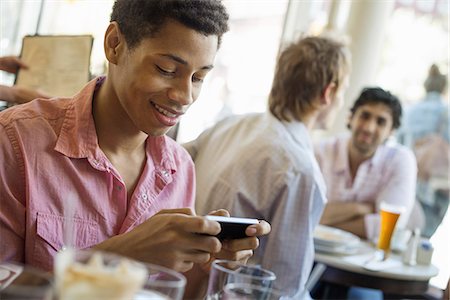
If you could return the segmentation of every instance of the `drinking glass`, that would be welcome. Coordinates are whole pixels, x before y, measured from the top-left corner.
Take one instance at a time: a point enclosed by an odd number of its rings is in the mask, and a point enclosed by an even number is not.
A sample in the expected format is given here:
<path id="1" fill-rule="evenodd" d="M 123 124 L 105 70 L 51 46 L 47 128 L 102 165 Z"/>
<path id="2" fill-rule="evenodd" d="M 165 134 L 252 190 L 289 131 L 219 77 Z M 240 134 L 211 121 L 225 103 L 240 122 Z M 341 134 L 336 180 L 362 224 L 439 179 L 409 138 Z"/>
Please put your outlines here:
<path id="1" fill-rule="evenodd" d="M 388 258 L 390 251 L 390 245 L 392 236 L 398 219 L 403 210 L 404 207 L 385 203 L 381 203 L 380 208 L 380 230 L 379 237 L 377 245 L 377 248 L 382 251 L 383 255 L 383 260 L 386 260 Z"/>
<path id="2" fill-rule="evenodd" d="M 15 299 L 46 300 L 52 299 L 53 285 L 53 278 L 49 273 L 16 263 L 2 263 L 0 266 L 0 299 L 10 300 Z"/>
<path id="3" fill-rule="evenodd" d="M 252 265 L 246 265 L 238 262 L 225 260 L 215 260 L 212 265 L 208 283 L 207 295 L 206 299 L 211 300 L 217 300 L 226 299 L 224 291 L 227 284 L 245 284 L 255 286 L 263 290 L 269 291 L 276 277 L 274 273 L 268 270 L 263 269 L 258 266 Z"/>
<path id="4" fill-rule="evenodd" d="M 237 283 L 230 283 L 225 286 L 223 294 L 223 299 L 226 300 L 286 300 L 291 299 L 289 296 L 285 295 L 280 291 L 270 288 L 253 285 L 249 284 Z"/>
<path id="5" fill-rule="evenodd" d="M 131 299 L 135 300 L 158 299 L 165 300 L 169 299 L 176 300 L 181 300 L 183 296 L 186 280 L 182 274 L 158 265 L 143 263 L 115 254 L 97 251 L 68 249 L 61 252 L 56 256 L 55 265 L 56 287 L 59 298 L 67 300 L 74 299 Z"/>

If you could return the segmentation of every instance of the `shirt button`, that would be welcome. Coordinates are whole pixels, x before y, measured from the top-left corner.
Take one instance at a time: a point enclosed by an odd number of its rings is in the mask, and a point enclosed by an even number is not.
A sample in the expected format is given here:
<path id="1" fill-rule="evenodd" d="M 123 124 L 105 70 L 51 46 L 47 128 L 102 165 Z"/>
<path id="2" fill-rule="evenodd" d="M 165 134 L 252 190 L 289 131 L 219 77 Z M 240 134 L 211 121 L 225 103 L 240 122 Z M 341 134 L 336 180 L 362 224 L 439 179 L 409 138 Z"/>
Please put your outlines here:
<path id="1" fill-rule="evenodd" d="M 144 200 L 147 200 L 147 194 L 143 194 L 145 193 L 141 194 L 141 198 Z"/>
<path id="2" fill-rule="evenodd" d="M 118 185 L 115 186 L 116 190 L 121 191 L 122 190 L 122 186 Z"/>
<path id="3" fill-rule="evenodd" d="M 169 175 L 169 174 L 167 170 L 163 170 L 162 173 L 164 177 L 168 177 Z"/>

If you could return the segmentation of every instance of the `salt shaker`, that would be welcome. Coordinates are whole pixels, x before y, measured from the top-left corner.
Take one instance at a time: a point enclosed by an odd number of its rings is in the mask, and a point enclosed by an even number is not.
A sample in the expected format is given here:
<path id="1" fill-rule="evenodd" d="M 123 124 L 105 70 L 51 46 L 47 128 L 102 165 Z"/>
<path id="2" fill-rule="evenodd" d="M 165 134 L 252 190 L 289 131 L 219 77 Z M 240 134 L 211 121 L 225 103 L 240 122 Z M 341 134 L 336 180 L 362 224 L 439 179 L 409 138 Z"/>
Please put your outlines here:
<path id="1" fill-rule="evenodd" d="M 428 241 L 430 240 L 422 240 L 420 244 L 417 251 L 417 263 L 419 264 L 426 265 L 430 265 L 432 260 L 433 250 L 434 250 L 433 245 Z"/>
<path id="2" fill-rule="evenodd" d="M 420 236 L 420 230 L 421 229 L 417 228 L 413 231 L 413 234 L 408 243 L 408 244 L 407 248 L 403 255 L 403 263 L 409 265 L 416 265 L 417 261 L 416 259 L 417 257 L 417 249 L 419 244 Z"/>

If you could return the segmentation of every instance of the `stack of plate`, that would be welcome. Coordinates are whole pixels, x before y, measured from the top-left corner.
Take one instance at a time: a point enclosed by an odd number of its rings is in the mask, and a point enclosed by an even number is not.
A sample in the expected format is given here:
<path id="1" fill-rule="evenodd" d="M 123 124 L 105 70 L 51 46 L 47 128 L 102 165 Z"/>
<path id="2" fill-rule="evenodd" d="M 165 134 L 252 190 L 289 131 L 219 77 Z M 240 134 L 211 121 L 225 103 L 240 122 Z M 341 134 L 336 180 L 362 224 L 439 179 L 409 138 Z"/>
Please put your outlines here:
<path id="1" fill-rule="evenodd" d="M 319 252 L 333 253 L 338 254 L 352 254 L 357 252 L 360 241 L 359 237 L 349 232 L 335 228 L 327 226 L 322 225 L 318 225 L 314 232 L 314 238 L 315 250 Z"/>

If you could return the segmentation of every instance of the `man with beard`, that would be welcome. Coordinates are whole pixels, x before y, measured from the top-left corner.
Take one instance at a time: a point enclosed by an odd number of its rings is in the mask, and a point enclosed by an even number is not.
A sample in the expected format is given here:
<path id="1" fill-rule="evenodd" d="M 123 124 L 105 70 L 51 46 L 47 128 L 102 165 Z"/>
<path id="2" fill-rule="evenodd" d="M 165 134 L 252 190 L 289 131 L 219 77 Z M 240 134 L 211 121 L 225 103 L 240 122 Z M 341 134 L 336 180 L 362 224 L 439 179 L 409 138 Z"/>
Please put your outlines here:
<path id="1" fill-rule="evenodd" d="M 315 148 L 315 153 L 326 182 L 328 201 L 321 219 L 322 224 L 344 229 L 364 238 L 373 238 L 378 227 L 378 213 L 381 202 L 403 206 L 404 210 L 399 220 L 398 227 L 404 227 L 407 223 L 415 202 L 415 189 L 417 170 L 416 161 L 413 153 L 406 147 L 387 141 L 395 129 L 399 128 L 402 109 L 398 98 L 379 87 L 364 89 L 352 107 L 347 127 L 351 130 L 351 135 L 340 136 L 321 141 Z"/>

